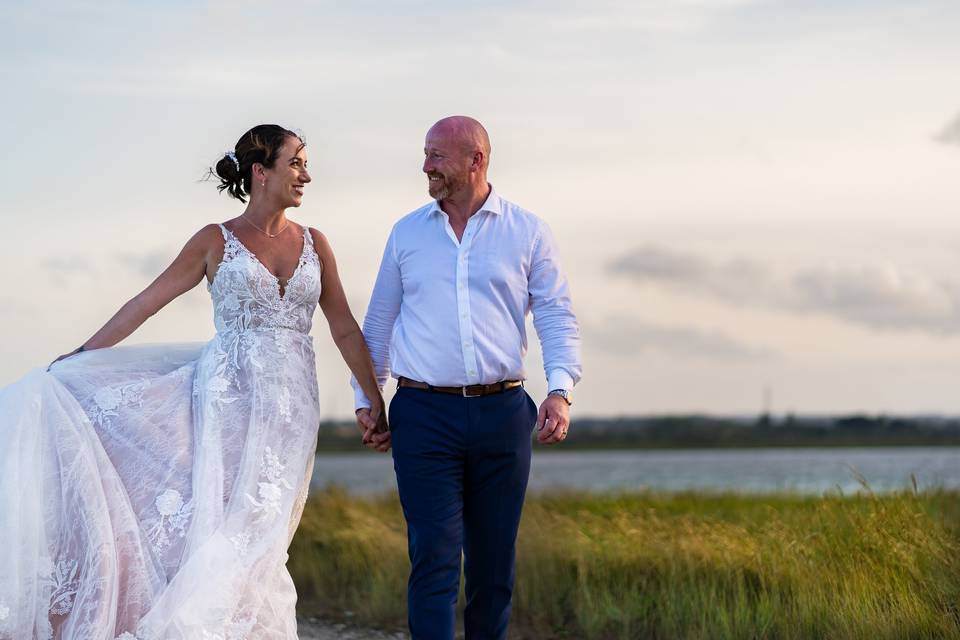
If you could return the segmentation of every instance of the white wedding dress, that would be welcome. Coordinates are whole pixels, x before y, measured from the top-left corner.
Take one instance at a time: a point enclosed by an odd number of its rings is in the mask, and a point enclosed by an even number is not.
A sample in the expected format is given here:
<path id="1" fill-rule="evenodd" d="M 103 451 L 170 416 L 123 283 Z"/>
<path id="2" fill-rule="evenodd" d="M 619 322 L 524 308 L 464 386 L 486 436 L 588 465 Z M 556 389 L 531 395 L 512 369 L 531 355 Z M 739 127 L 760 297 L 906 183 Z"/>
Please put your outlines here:
<path id="1" fill-rule="evenodd" d="M 303 510 L 315 450 L 319 411 L 313 347 L 309 333 L 320 292 L 320 264 L 308 232 L 297 269 L 281 295 L 279 281 L 223 226 L 224 256 L 210 288 L 217 335 L 206 345 L 129 346 L 85 352 L 55 364 L 49 373 L 39 369 L 0 391 L 0 638 L 86 640 L 296 639 L 295 588 L 285 565 L 288 545 Z"/>

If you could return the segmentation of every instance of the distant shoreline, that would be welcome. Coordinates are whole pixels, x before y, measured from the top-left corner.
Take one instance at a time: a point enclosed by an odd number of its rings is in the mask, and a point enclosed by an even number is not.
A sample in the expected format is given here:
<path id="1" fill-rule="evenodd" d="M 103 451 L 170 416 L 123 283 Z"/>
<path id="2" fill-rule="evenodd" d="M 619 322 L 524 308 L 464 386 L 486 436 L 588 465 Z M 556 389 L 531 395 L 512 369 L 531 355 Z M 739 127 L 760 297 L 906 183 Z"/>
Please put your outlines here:
<path id="1" fill-rule="evenodd" d="M 822 448 L 960 446 L 960 417 L 930 417 L 870 416 L 858 415 L 805 417 L 801 416 L 738 418 L 690 415 L 686 416 L 659 416 L 624 418 L 574 418 L 567 441 L 561 450 L 624 450 L 799 448 Z M 317 452 L 344 452 L 357 450 L 357 430 L 353 422 L 335 421 L 320 424 Z"/>

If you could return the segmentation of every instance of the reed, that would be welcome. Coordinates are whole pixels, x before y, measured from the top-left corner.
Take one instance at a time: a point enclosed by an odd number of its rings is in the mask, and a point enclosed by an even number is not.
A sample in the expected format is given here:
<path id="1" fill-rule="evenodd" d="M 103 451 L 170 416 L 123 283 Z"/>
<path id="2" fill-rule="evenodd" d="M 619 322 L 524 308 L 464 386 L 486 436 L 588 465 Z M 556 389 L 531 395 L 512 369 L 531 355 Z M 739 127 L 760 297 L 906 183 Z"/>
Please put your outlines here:
<path id="1" fill-rule="evenodd" d="M 568 494 L 528 498 L 518 541 L 518 565 L 513 618 L 513 638 L 631 639 L 636 638 L 762 638 L 807 639 L 960 638 L 960 494 L 942 491 L 874 496 L 867 491 L 855 496 L 806 497 L 793 495 L 756 496 L 699 494 Z M 312 497 L 290 552 L 290 569 L 301 596 L 301 615 L 350 616 L 362 624 L 401 629 L 405 625 L 406 541 L 400 505 L 394 497 L 354 499 L 335 487 Z"/>

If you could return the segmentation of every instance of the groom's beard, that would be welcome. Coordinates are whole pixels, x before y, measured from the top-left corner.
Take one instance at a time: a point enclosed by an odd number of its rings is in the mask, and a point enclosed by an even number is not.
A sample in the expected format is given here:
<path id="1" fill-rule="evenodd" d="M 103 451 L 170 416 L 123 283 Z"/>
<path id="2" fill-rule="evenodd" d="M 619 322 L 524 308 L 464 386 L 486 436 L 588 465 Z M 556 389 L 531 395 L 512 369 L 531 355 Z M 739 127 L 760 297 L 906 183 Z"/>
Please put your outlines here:
<path id="1" fill-rule="evenodd" d="M 428 174 L 428 177 L 438 177 L 440 181 L 434 182 L 428 182 L 428 189 L 429 195 L 439 202 L 447 198 L 461 188 L 464 181 L 458 180 L 456 176 L 435 173 L 433 174 Z"/>

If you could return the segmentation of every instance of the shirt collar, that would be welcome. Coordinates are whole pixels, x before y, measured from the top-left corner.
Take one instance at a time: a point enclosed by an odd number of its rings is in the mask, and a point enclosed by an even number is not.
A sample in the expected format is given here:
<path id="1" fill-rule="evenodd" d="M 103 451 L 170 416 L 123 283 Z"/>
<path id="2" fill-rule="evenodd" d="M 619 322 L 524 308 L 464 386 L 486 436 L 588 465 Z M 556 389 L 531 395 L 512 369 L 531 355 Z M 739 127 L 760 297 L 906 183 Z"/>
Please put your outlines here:
<path id="1" fill-rule="evenodd" d="M 495 189 L 491 183 L 488 197 L 478 210 L 478 213 L 484 211 L 498 215 L 502 214 L 502 202 Z M 446 215 L 443 211 L 438 201 L 434 200 L 430 210 L 430 214 L 439 213 Z"/>

